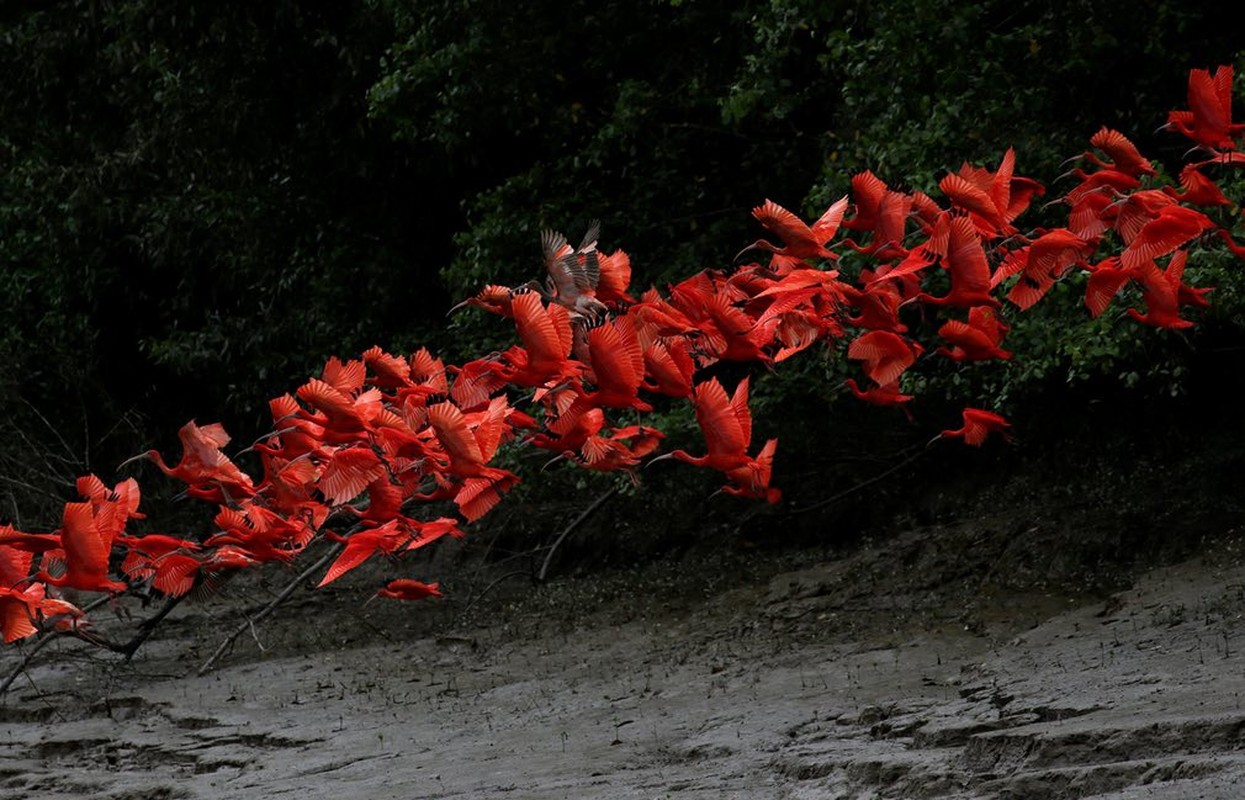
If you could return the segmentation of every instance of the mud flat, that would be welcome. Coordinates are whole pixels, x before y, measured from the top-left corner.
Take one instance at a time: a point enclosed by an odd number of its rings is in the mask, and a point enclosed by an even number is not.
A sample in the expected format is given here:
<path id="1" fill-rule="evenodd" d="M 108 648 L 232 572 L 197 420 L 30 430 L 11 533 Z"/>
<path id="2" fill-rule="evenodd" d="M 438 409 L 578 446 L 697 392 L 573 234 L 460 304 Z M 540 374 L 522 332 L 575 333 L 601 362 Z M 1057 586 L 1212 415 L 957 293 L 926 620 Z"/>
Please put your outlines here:
<path id="1" fill-rule="evenodd" d="M 452 599 L 414 625 L 415 610 L 377 603 L 361 609 L 351 589 L 294 603 L 244 638 L 218 670 L 198 678 L 193 673 L 244 609 L 227 598 L 183 609 L 128 666 L 66 642 L 31 667 L 0 706 L 0 785 L 6 798 L 343 798 L 1061 798 L 1237 798 L 1245 796 L 1245 570 L 1231 545 L 1140 574 L 1127 590 L 1108 595 L 1002 590 L 988 548 L 971 558 L 964 547 L 981 533 L 961 526 L 957 532 L 916 531 L 842 553 L 687 555 L 679 561 L 498 591 L 463 614 Z M 10 670 L 18 654 L 7 650 L 0 665 Z"/>

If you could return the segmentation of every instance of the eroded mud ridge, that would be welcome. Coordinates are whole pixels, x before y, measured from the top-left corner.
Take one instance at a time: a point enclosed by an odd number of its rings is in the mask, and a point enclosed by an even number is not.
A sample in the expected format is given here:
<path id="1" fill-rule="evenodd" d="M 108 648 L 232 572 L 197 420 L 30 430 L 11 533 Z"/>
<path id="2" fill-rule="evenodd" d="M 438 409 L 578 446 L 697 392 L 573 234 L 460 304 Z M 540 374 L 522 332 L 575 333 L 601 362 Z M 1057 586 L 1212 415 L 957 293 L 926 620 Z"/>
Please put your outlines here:
<path id="1" fill-rule="evenodd" d="M 380 609 L 332 601 L 290 608 L 212 675 L 186 678 L 225 626 L 188 614 L 129 666 L 66 647 L 63 656 L 35 664 L 0 708 L 0 785 L 6 798 L 219 798 L 274 797 L 719 798 L 1234 798 L 1245 796 L 1245 636 L 1245 573 L 1231 540 L 1179 565 L 1150 570 L 1125 591 L 1095 596 L 1064 591 L 1000 591 L 1000 576 L 972 559 L 1001 561 L 982 541 L 977 528 L 915 532 L 841 554 L 748 557 L 749 571 L 690 558 L 626 573 L 597 574 L 498 597 L 430 631 L 406 632 Z M 289 633 L 309 629 L 321 638 L 301 649 Z M 371 635 L 333 638 L 347 629 Z"/>
<path id="2" fill-rule="evenodd" d="M 231 724 L 213 717 L 184 715 L 173 702 L 149 700 L 141 696 L 109 696 L 83 706 L 76 697 L 42 695 L 39 705 L 27 709 L 8 707 L 0 710 L 1 723 L 10 729 L 9 738 L 0 748 L 4 755 L 0 776 L 8 797 L 70 796 L 145 799 L 191 797 L 196 795 L 183 785 L 191 776 L 235 775 L 278 751 L 286 751 L 320 741 L 284 737 L 273 732 L 249 733 L 249 721 Z M 19 732 L 36 732 L 29 740 L 16 737 Z"/>

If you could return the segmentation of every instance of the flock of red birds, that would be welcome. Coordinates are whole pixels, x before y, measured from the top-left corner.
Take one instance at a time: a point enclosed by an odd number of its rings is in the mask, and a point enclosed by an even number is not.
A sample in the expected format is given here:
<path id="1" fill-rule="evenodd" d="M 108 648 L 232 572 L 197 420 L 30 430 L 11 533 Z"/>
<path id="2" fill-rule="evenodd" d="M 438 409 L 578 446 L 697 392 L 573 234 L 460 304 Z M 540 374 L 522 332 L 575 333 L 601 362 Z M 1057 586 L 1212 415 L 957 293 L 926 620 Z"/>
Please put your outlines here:
<path id="1" fill-rule="evenodd" d="M 83 500 L 66 504 L 60 529 L 31 534 L 0 525 L 0 628 L 9 643 L 43 630 L 87 637 L 83 612 L 59 595 L 62 588 L 116 595 L 141 589 L 175 599 L 216 584 L 233 572 L 273 561 L 289 564 L 320 536 L 343 545 L 319 585 L 326 585 L 378 554 L 396 558 L 461 530 L 491 510 L 520 478 L 493 463 L 501 443 L 517 440 L 586 469 L 630 472 L 660 449 L 664 434 L 649 425 L 614 423 L 621 414 L 641 420 L 657 395 L 689 400 L 705 440 L 703 456 L 677 450 L 651 459 L 673 458 L 722 473 L 724 493 L 776 503 L 781 493 L 770 485 L 776 439 L 753 450 L 748 378 L 729 389 L 703 371 L 717 361 L 758 362 L 771 367 L 821 341 L 843 346 L 862 374 L 846 385 L 861 401 L 904 409 L 913 398 L 901 389 L 902 375 L 924 356 L 967 362 L 1007 359 L 1004 302 L 1026 311 L 1074 269 L 1089 271 L 1084 304 L 1097 317 L 1128 284 L 1139 286 L 1145 308 L 1126 311 L 1141 323 L 1172 329 L 1188 328 L 1183 309 L 1207 305 L 1206 292 L 1183 282 L 1189 244 L 1216 235 L 1240 256 L 1245 252 L 1206 212 L 1235 207 L 1214 181 L 1215 170 L 1245 164 L 1236 148 L 1245 126 L 1231 122 L 1232 67 L 1190 72 L 1189 109 L 1171 112 L 1166 128 L 1190 138 L 1205 157 L 1184 167 L 1177 186 L 1164 184 L 1152 165 L 1122 133 L 1104 128 L 1092 137 L 1073 186 L 1055 200 L 1069 208 L 1066 227 L 1022 233 L 1014 222 L 1046 188 L 1016 173 L 1010 148 L 994 170 L 966 164 L 938 183 L 945 200 L 892 188 L 868 170 L 851 178 L 852 191 L 810 224 L 769 200 L 752 213 L 778 242 L 760 239 L 740 254 L 767 252 L 769 258 L 739 268 L 703 271 L 661 293 L 654 288 L 632 298 L 628 255 L 599 251 L 595 224 L 576 247 L 554 231 L 541 236 L 546 278 L 517 288 L 490 285 L 463 303 L 513 321 L 520 344 L 461 365 L 446 365 L 424 348 L 406 358 L 373 347 L 356 360 L 330 359 L 320 376 L 270 402 L 274 431 L 247 449 L 258 456 L 263 476 L 254 479 L 223 452 L 230 439 L 221 425 L 188 423 L 180 430 L 183 458 L 170 467 L 155 450 L 141 455 L 187 486 L 185 493 L 218 506 L 213 533 L 202 541 L 161 534 L 129 535 L 129 521 L 141 519 L 139 484 L 131 478 L 109 487 L 93 475 L 77 481 Z M 941 433 L 979 447 L 992 432 L 1006 436 L 1007 420 L 989 410 L 965 408 L 961 426 Z M 942 317 L 930 351 L 911 336 L 909 305 Z M 439 595 L 438 585 L 400 578 L 382 587 L 377 596 L 413 599 Z M 459 515 L 423 521 L 407 514 L 416 501 L 451 501 Z M 867 264 L 849 276 L 832 267 L 849 250 Z M 344 534 L 331 530 L 330 521 L 353 523 Z"/>

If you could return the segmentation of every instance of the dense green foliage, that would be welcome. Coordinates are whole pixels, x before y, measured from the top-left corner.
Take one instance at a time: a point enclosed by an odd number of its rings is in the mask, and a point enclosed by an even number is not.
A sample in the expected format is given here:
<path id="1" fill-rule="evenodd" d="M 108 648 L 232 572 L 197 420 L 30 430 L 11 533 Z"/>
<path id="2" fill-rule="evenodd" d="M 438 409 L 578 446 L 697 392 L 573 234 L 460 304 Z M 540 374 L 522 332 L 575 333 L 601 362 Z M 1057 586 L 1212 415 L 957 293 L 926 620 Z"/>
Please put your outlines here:
<path id="1" fill-rule="evenodd" d="M 136 405 L 164 427 L 192 414 L 263 414 L 263 400 L 332 352 L 350 352 L 438 312 L 445 300 L 437 291 L 436 268 L 448 255 L 448 242 L 437 234 L 455 224 L 456 212 L 437 201 L 435 187 L 444 182 L 436 157 L 394 144 L 367 120 L 365 98 L 392 33 L 382 18 L 361 8 L 314 12 L 299 4 L 148 2 L 79 2 L 14 15 L 5 21 L 0 141 L 0 268 L 3 272 L 0 306 L 8 322 L 0 346 L 9 366 L 1 389 L 7 404 L 20 392 L 59 416 L 99 408 L 97 423 Z"/>
<path id="2" fill-rule="evenodd" d="M 1166 110 L 1182 103 L 1188 68 L 1241 61 L 1239 37 L 1222 19 L 1222 4 L 1144 0 L 1123 13 L 1088 0 L 852 3 L 651 1 L 645 4 L 360 1 L 331 5 L 76 0 L 35 10 L 9 5 L 0 17 L 0 296 L 1 400 L 10 419 L 21 420 L 28 400 L 57 428 L 104 430 L 135 409 L 164 443 L 187 417 L 223 418 L 243 437 L 263 426 L 266 398 L 299 384 L 330 354 L 350 355 L 375 342 L 398 351 L 426 341 L 453 358 L 479 354 L 511 332 L 478 314 L 462 314 L 446 332 L 443 309 L 486 281 L 526 280 L 537 275 L 538 230 L 549 225 L 576 237 L 592 217 L 604 220 L 603 247 L 631 252 L 637 288 L 726 263 L 757 232 L 747 210 L 766 197 L 813 213 L 846 191 L 850 174 L 867 166 L 892 183 L 929 189 L 942 169 L 996 159 L 1009 144 L 1017 147 L 1020 173 L 1050 181 L 1101 123 L 1126 131 L 1150 155 L 1175 163 L 1185 143 L 1154 131 Z M 1153 331 L 1086 320 L 1069 287 L 1066 302 L 1049 303 L 1013 331 L 1015 349 L 1037 348 L 1018 371 L 930 376 L 947 387 L 971 380 L 1005 397 L 1035 382 L 1101 373 L 1102 357 L 1153 359 Z M 820 400 L 837 396 L 841 368 L 815 360 L 759 393 L 764 404 L 798 391 Z M 1225 290 L 1222 322 L 1245 308 L 1242 298 Z M 95 435 L 66 434 L 71 452 Z"/>

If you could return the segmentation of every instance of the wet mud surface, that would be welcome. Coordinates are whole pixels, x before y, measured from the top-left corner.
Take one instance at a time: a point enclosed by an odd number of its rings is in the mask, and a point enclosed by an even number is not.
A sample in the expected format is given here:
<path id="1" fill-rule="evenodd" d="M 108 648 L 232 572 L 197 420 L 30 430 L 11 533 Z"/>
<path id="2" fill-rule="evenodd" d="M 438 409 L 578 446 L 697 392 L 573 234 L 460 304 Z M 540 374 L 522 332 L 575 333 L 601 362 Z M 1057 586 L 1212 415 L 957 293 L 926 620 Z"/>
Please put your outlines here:
<path id="1" fill-rule="evenodd" d="M 333 592 L 303 593 L 241 639 L 217 669 L 201 677 L 194 674 L 232 627 L 262 604 L 263 584 L 180 609 L 129 665 L 70 641 L 56 643 L 31 665 L 0 705 L 0 788 L 6 798 L 375 798 L 1233 798 L 1245 796 L 1245 565 L 1231 536 L 1178 563 L 1141 569 L 1110 591 L 1012 580 L 1021 568 L 1040 574 L 1043 545 L 1028 552 L 1014 520 L 988 517 L 830 549 L 694 552 L 636 569 L 595 572 L 534 587 L 521 580 L 502 581 L 485 597 L 456 596 L 434 607 L 364 602 L 367 575 Z M 6 673 L 21 656 L 14 648 L 0 656 Z"/>

